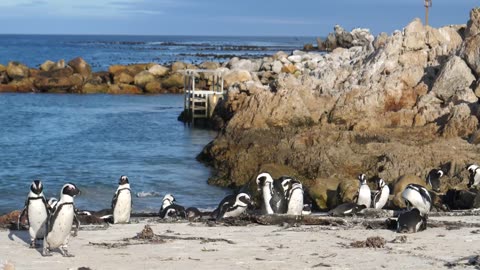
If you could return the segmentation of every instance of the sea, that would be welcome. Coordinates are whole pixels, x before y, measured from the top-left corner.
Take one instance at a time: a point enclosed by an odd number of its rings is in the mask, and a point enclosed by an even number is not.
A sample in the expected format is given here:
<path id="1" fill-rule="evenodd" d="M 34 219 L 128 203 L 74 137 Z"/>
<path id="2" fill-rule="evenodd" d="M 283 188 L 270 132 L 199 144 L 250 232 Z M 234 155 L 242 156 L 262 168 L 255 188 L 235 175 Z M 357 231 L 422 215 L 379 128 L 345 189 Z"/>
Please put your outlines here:
<path id="1" fill-rule="evenodd" d="M 176 120 L 183 109 L 183 95 L 152 95 L 144 96 L 53 94 L 12 94 L 2 93 L 0 97 L 0 215 L 23 207 L 31 182 L 36 179 L 42 180 L 46 197 L 58 197 L 63 183 L 74 182 L 82 192 L 76 199 L 76 206 L 81 209 L 97 210 L 109 208 L 121 175 L 128 175 L 132 189 L 134 212 L 158 212 L 163 196 L 168 193 L 173 194 L 179 204 L 212 210 L 231 190 L 208 185 L 207 180 L 212 174 L 212 170 L 196 160 L 197 154 L 218 134 L 214 131 L 190 127 Z M 17 61 L 36 68 L 46 60 L 57 61 L 61 59 L 69 60 L 79 56 L 85 59 L 95 71 L 107 70 L 111 64 L 155 63 L 166 64 L 179 61 L 197 64 L 206 61 L 224 62 L 234 56 L 245 58 L 269 56 L 280 50 L 288 52 L 303 48 L 303 44 L 315 42 L 313 37 L 224 37 L 190 36 L 87 36 L 65 35 L 0 35 L 0 64 L 6 65 L 10 61 Z"/>

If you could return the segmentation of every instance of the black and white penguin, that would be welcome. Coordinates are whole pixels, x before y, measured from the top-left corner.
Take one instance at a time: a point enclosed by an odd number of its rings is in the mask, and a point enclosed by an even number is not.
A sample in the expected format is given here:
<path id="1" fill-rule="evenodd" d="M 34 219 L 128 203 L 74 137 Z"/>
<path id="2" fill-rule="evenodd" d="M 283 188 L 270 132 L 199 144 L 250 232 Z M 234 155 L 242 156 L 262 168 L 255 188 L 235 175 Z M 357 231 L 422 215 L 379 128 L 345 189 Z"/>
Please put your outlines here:
<path id="1" fill-rule="evenodd" d="M 288 190 L 288 207 L 287 214 L 292 215 L 301 215 L 303 214 L 304 204 L 304 192 L 302 184 L 297 180 L 296 179 L 292 179 L 289 183 Z"/>
<path id="2" fill-rule="evenodd" d="M 72 183 L 67 183 L 62 188 L 60 196 L 60 201 L 57 203 L 55 212 L 50 216 L 49 220 L 48 233 L 44 239 L 42 256 L 49 256 L 53 255 L 49 252 L 53 249 L 59 248 L 64 257 L 73 257 L 73 255 L 68 252 L 68 242 L 73 223 L 75 222 L 76 226 L 74 236 L 78 233 L 79 222 L 75 214 L 74 197 L 80 193 L 80 190 Z"/>
<path id="3" fill-rule="evenodd" d="M 415 233 L 419 231 L 425 230 L 427 226 L 427 220 L 426 216 L 422 215 L 418 208 L 414 208 L 410 210 L 399 215 L 397 222 L 397 232 L 400 233 Z"/>
<path id="4" fill-rule="evenodd" d="M 402 197 L 405 201 L 408 210 L 415 208 L 419 210 L 422 215 L 428 214 L 431 210 L 432 200 L 429 191 L 424 187 L 420 185 L 416 184 L 409 184 L 402 193 Z"/>
<path id="5" fill-rule="evenodd" d="M 370 207 L 371 203 L 371 192 L 369 187 L 367 183 L 366 175 L 365 174 L 361 174 L 357 177 L 360 182 L 360 186 L 358 191 L 357 202 L 355 202 L 359 205 L 364 205 L 368 208 Z"/>
<path id="6" fill-rule="evenodd" d="M 48 225 L 48 218 L 50 213 L 48 204 L 43 193 L 43 186 L 41 180 L 34 180 L 30 187 L 30 191 L 26 200 L 24 208 L 19 217 L 17 223 L 17 227 L 20 227 L 20 221 L 26 212 L 27 214 L 27 220 L 29 227 L 29 232 L 31 241 L 30 248 L 34 248 L 37 247 L 36 242 L 37 239 L 43 239 L 47 233 Z"/>
<path id="7" fill-rule="evenodd" d="M 427 184 L 431 187 L 433 191 L 438 192 L 440 191 L 440 186 L 441 184 L 440 179 L 444 174 L 444 172 L 442 170 L 438 169 L 432 169 L 428 174 L 426 180 Z"/>
<path id="8" fill-rule="evenodd" d="M 186 218 L 190 221 L 197 221 L 201 219 L 202 218 L 202 214 L 198 208 L 194 207 L 190 207 L 185 210 L 186 214 Z"/>
<path id="9" fill-rule="evenodd" d="M 226 196 L 219 204 L 216 210 L 213 212 L 217 221 L 224 218 L 233 217 L 237 217 L 244 213 L 249 205 L 251 204 L 251 199 L 249 195 L 245 193 L 240 193 L 236 195 L 233 194 Z"/>
<path id="10" fill-rule="evenodd" d="M 164 197 L 162 202 L 162 206 L 159 212 L 159 214 L 160 218 L 164 219 L 169 218 L 186 218 L 186 212 L 184 207 L 180 205 L 176 204 L 176 201 L 173 195 L 167 193 Z"/>
<path id="11" fill-rule="evenodd" d="M 468 188 L 469 188 L 480 185 L 480 166 L 476 165 L 470 165 L 467 169 L 469 172 L 469 179 Z"/>
<path id="12" fill-rule="evenodd" d="M 390 190 L 388 186 L 382 178 L 377 179 L 377 190 L 374 196 L 372 203 L 372 207 L 376 209 L 382 209 L 386 204 L 388 200 L 389 196 Z"/>
<path id="13" fill-rule="evenodd" d="M 263 198 L 263 202 L 261 208 L 262 214 L 274 214 L 274 212 L 272 206 L 273 205 L 274 205 L 273 199 L 272 201 L 274 191 L 273 188 L 273 184 L 274 180 L 273 179 L 269 173 L 262 173 L 257 176 L 256 181 L 258 189 L 261 193 Z"/>
<path id="14" fill-rule="evenodd" d="M 113 224 L 122 223 L 129 223 L 131 213 L 132 209 L 132 200 L 131 191 L 129 183 L 129 180 L 127 176 L 124 175 L 119 178 L 119 185 L 116 191 L 112 200 L 112 206 L 111 204 L 113 215 Z"/>
<path id="15" fill-rule="evenodd" d="M 346 216 L 350 216 L 355 215 L 362 210 L 368 207 L 365 206 L 367 205 L 361 204 L 363 205 L 359 205 L 356 203 L 345 203 L 339 205 L 327 213 L 331 216 L 339 216 L 341 217 Z"/>
<path id="16" fill-rule="evenodd" d="M 56 207 L 56 206 L 58 203 L 58 199 L 54 197 L 50 197 L 52 198 L 49 198 L 48 202 L 48 206 L 51 214 L 52 213 L 55 211 Z"/>

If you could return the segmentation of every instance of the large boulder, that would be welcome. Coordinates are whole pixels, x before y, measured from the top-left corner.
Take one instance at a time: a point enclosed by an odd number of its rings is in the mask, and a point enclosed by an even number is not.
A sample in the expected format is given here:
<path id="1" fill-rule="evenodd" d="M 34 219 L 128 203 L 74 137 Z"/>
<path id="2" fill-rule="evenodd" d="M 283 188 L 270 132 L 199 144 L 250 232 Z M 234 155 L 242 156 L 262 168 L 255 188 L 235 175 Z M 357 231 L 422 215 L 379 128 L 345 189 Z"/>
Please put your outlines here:
<path id="1" fill-rule="evenodd" d="M 151 82 L 156 80 L 155 76 L 151 73 L 148 71 L 143 71 L 135 75 L 134 80 L 135 85 L 140 86 L 138 87 L 144 88 L 147 83 Z"/>
<path id="2" fill-rule="evenodd" d="M 162 88 L 170 90 L 167 92 L 176 92 L 183 88 L 184 86 L 184 75 L 183 75 L 179 73 L 174 73 L 169 76 L 163 79 L 161 82 Z"/>
<path id="3" fill-rule="evenodd" d="M 160 65 L 156 64 L 158 65 L 154 65 L 149 68 L 148 71 L 149 72 L 155 76 L 161 77 L 167 75 L 170 69 L 164 66 Z"/>
<path id="4" fill-rule="evenodd" d="M 254 60 L 246 59 L 238 59 L 237 57 L 233 57 L 229 62 L 227 66 L 228 67 L 232 70 L 246 70 L 250 72 L 256 72 L 258 71 L 260 67 L 260 63 Z"/>
<path id="5" fill-rule="evenodd" d="M 94 94 L 107 93 L 109 88 L 110 87 L 106 84 L 96 84 L 88 82 L 82 86 L 82 93 L 87 94 Z"/>
<path id="6" fill-rule="evenodd" d="M 476 35 L 471 37 L 470 37 L 465 40 L 464 45 L 461 51 L 461 55 L 468 65 L 474 72 L 477 77 L 480 77 L 480 35 Z"/>
<path id="7" fill-rule="evenodd" d="M 134 83 L 134 76 L 129 72 L 125 69 L 124 71 L 118 72 L 114 75 L 113 80 L 116 83 L 126 84 L 130 84 Z"/>
<path id="8" fill-rule="evenodd" d="M 352 34 L 351 33 L 344 30 L 341 26 L 337 25 L 335 25 L 334 29 L 335 39 L 336 37 L 336 42 L 339 47 L 345 48 L 349 48 L 353 46 L 353 42 L 354 38 Z"/>
<path id="9" fill-rule="evenodd" d="M 404 36 L 403 47 L 407 50 L 419 50 L 425 47 L 426 31 L 424 26 L 422 22 L 419 18 L 416 18 L 405 27 L 404 32 Z"/>
<path id="10" fill-rule="evenodd" d="M 134 85 L 126 84 L 110 84 L 107 91 L 108 94 L 142 94 L 142 90 L 138 87 Z"/>
<path id="11" fill-rule="evenodd" d="M 68 65 L 73 68 L 74 73 L 78 73 L 79 74 L 84 78 L 86 79 L 87 78 L 91 75 L 92 72 L 91 67 L 84 59 L 80 57 L 76 57 L 68 62 Z"/>
<path id="12" fill-rule="evenodd" d="M 175 72 L 183 70 L 187 68 L 187 64 L 186 63 L 177 61 L 178 62 L 174 62 L 171 67 L 173 73 L 175 73 Z"/>
<path id="13" fill-rule="evenodd" d="M 468 38 L 472 37 L 476 35 L 480 34 L 480 8 L 475 8 L 470 11 L 470 18 L 467 24 L 467 27 L 465 31 L 465 37 Z"/>
<path id="14" fill-rule="evenodd" d="M 236 83 L 238 83 L 252 80 L 252 77 L 249 71 L 245 70 L 231 70 L 224 75 L 224 81 L 225 87 L 228 87 Z"/>
<path id="15" fill-rule="evenodd" d="M 144 88 L 146 93 L 151 94 L 155 94 L 162 93 L 164 89 L 163 88 L 161 82 L 157 81 L 151 81 L 146 84 Z"/>
<path id="16" fill-rule="evenodd" d="M 50 60 L 46 60 L 45 62 L 40 65 L 40 70 L 43 71 L 49 71 L 55 67 L 56 63 Z"/>
<path id="17" fill-rule="evenodd" d="M 29 76 L 29 68 L 25 65 L 21 63 L 11 61 L 13 62 L 9 62 L 6 69 L 7 74 L 9 77 L 10 78 L 14 80 L 25 78 Z"/>
<path id="18" fill-rule="evenodd" d="M 447 101 L 459 91 L 469 87 L 476 80 L 470 69 L 467 65 L 461 58 L 457 56 L 452 56 L 443 67 L 435 82 L 431 91 L 439 98 L 445 102 Z M 469 91 L 473 94 L 472 90 Z"/>
<path id="19" fill-rule="evenodd" d="M 478 119 L 476 116 L 472 115 L 470 107 L 465 103 L 463 103 L 454 107 L 451 112 L 448 116 L 447 122 L 444 127 L 442 131 L 442 135 L 447 138 L 452 138 L 461 137 L 466 139 L 478 129 Z"/>

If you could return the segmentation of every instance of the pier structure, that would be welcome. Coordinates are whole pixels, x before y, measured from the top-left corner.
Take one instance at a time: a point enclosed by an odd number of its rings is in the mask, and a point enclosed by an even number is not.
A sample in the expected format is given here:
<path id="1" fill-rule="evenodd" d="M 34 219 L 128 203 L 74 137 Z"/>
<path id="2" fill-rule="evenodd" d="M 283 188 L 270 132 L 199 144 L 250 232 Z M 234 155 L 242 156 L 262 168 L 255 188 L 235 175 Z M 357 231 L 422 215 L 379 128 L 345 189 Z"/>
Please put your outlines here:
<path id="1" fill-rule="evenodd" d="M 212 115 L 218 101 L 225 98 L 226 92 L 224 89 L 224 85 L 223 72 L 219 70 L 198 69 L 188 69 L 181 71 L 184 75 L 184 115 L 187 122 L 194 125 L 197 119 L 209 119 Z"/>

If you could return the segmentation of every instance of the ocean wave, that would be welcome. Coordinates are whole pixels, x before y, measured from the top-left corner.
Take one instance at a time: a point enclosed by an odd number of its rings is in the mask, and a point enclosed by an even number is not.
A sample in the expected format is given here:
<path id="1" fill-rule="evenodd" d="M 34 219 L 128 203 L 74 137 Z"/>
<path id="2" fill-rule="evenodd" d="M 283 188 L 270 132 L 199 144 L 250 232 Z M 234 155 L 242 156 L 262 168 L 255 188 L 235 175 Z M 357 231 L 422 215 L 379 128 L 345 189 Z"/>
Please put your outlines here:
<path id="1" fill-rule="evenodd" d="M 136 197 L 140 198 L 155 197 L 161 197 L 161 194 L 158 192 L 147 192 L 141 191 L 143 192 L 138 192 L 136 193 Z"/>

